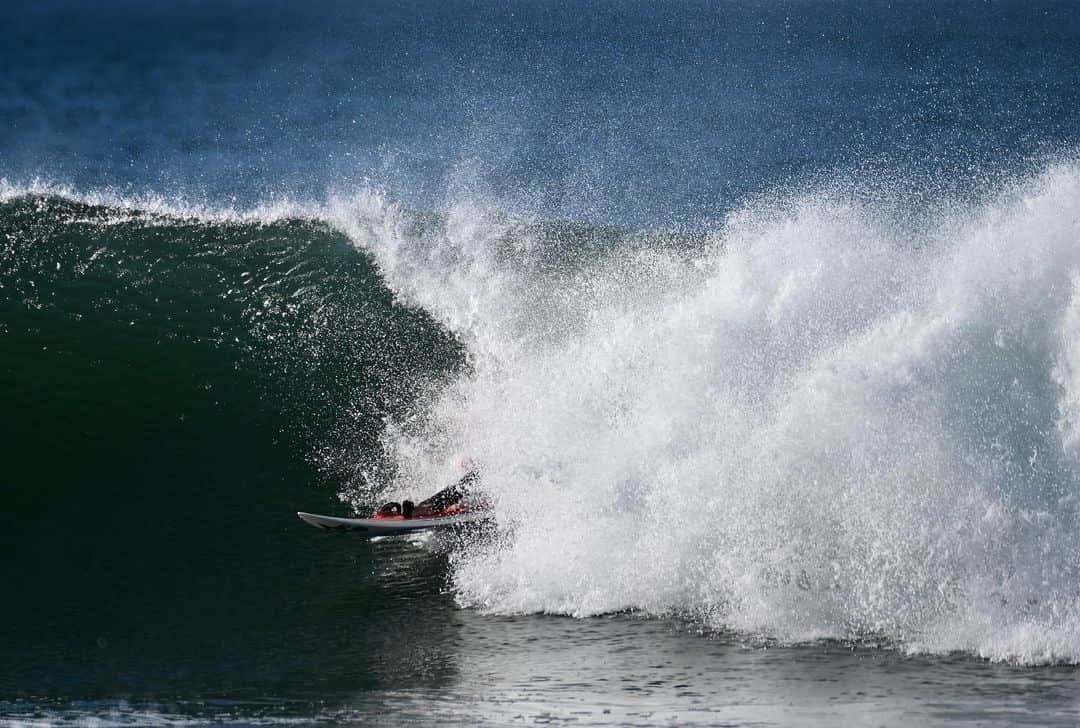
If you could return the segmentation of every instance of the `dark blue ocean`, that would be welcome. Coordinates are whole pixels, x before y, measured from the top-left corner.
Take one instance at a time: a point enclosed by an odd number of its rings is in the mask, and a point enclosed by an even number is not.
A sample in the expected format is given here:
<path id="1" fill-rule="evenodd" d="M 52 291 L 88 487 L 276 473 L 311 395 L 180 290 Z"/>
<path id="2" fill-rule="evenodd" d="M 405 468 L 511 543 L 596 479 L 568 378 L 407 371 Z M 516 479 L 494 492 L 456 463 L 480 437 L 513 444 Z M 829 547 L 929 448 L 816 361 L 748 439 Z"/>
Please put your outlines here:
<path id="1" fill-rule="evenodd" d="M 0 725 L 375 724 L 786 725 L 1075 724 L 1080 714 L 1080 28 L 1080 6 L 1066 2 L 259 2 L 244 0 L 14 0 L 0 30 Z M 309 529 L 295 511 L 364 516 L 385 500 L 420 499 L 462 476 L 464 459 L 476 465 L 495 521 L 483 531 L 376 540 Z"/>

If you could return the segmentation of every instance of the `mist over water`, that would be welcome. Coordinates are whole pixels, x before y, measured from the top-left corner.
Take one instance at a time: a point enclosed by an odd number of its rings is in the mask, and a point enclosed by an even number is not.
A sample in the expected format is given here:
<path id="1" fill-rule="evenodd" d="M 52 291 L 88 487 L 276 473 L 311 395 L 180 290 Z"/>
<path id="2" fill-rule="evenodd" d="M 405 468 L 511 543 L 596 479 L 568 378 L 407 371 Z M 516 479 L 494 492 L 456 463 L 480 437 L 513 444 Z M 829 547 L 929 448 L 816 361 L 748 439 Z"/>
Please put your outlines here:
<path id="1" fill-rule="evenodd" d="M 507 537 L 454 554 L 454 586 L 460 603 L 500 613 L 544 612 L 585 616 L 625 610 L 689 617 L 708 625 L 794 642 L 823 638 L 885 640 L 909 651 L 965 651 L 994 659 L 1034 663 L 1077 660 L 1078 575 L 1076 434 L 1077 216 L 1080 168 L 1068 159 L 970 202 L 944 200 L 925 212 L 845 183 L 747 204 L 696 245 L 640 249 L 627 241 L 556 275 L 541 275 L 544 243 L 468 207 L 451 209 L 436 240 L 411 241 L 391 207 L 374 210 L 378 222 L 343 224 L 357 243 L 373 253 L 390 286 L 455 332 L 470 349 L 470 370 L 433 403 L 417 433 L 391 424 L 384 439 L 411 482 L 438 481 L 453 453 L 469 453 L 480 463 Z"/>

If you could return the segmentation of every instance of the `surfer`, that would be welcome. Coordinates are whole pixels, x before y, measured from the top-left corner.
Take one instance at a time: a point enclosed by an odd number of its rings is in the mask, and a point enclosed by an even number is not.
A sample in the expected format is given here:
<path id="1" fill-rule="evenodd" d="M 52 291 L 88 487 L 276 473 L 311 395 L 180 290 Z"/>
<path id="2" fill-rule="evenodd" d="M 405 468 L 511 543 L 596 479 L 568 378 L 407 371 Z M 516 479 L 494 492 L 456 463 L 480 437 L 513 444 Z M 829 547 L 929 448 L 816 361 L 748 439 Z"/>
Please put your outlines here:
<path id="1" fill-rule="evenodd" d="M 464 501 L 470 494 L 470 490 L 479 480 L 479 472 L 471 460 L 467 459 L 461 465 L 468 471 L 460 480 L 417 504 L 407 499 L 400 503 L 394 502 L 387 503 L 378 509 L 376 517 L 424 518 L 454 515 L 466 510 Z"/>
<path id="2" fill-rule="evenodd" d="M 492 520 L 491 506 L 483 494 L 477 491 L 480 486 L 480 473 L 471 460 L 466 459 L 462 463 L 463 476 L 456 482 L 417 504 L 407 500 L 400 502 L 389 502 L 379 508 L 368 518 L 343 518 L 298 512 L 298 516 L 306 523 L 322 529 L 340 531 L 359 531 L 370 536 L 398 535 L 447 527 L 459 527 L 468 524 L 478 524 Z"/>
<path id="3" fill-rule="evenodd" d="M 479 472 L 473 467 L 457 482 L 415 505 L 406 500 L 402 505 L 402 514 L 405 518 L 416 517 L 430 517 L 434 515 L 451 515 L 458 512 L 462 509 L 464 500 L 470 494 L 470 489 L 479 479 Z"/>

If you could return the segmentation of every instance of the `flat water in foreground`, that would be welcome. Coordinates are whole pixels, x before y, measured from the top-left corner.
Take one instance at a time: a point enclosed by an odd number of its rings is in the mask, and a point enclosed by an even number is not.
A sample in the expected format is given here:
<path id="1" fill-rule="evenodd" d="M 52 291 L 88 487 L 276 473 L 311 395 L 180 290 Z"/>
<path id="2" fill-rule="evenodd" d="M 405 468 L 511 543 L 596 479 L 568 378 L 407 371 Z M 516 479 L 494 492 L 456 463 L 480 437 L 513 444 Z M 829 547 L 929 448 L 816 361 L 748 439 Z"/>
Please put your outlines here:
<path id="1" fill-rule="evenodd" d="M 702 634 L 682 622 L 621 615 L 583 619 L 549 616 L 494 616 L 456 607 L 446 588 L 446 559 L 400 539 L 373 543 L 312 532 L 334 564 L 312 565 L 324 588 L 311 596 L 336 634 L 312 624 L 295 626 L 293 635 L 267 634 L 266 649 L 243 649 L 253 662 L 239 667 L 238 687 L 230 686 L 229 665 L 170 662 L 167 653 L 149 658 L 131 671 L 134 689 L 102 696 L 102 686 L 84 682 L 93 673 L 85 655 L 67 654 L 67 662 L 82 663 L 77 679 L 63 686 L 64 669 L 51 669 L 51 689 L 0 702 L 0 725 L 168 725 L 209 723 L 235 725 L 293 724 L 456 724 L 785 725 L 1035 724 L 1074 725 L 1080 718 L 1080 675 L 1074 667 L 1031 668 L 989 663 L 966 656 L 910 656 L 890 649 L 829 643 L 798 646 L 765 646 L 737 635 Z M 227 677 L 216 681 L 206 675 L 217 670 Z"/>

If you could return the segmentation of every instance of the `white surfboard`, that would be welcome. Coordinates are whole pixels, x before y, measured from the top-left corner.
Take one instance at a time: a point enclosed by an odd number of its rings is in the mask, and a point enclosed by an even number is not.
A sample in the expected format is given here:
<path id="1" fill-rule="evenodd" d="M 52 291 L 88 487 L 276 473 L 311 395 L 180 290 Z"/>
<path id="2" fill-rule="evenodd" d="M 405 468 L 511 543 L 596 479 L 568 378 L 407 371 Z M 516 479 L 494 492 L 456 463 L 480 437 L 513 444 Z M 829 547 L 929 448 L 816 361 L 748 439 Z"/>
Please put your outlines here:
<path id="1" fill-rule="evenodd" d="M 357 532 L 371 536 L 384 536 L 402 534 L 481 522 L 490 519 L 490 512 L 475 511 L 456 515 L 405 519 L 344 518 L 300 512 L 296 513 L 302 521 L 320 529 L 339 531 Z"/>

